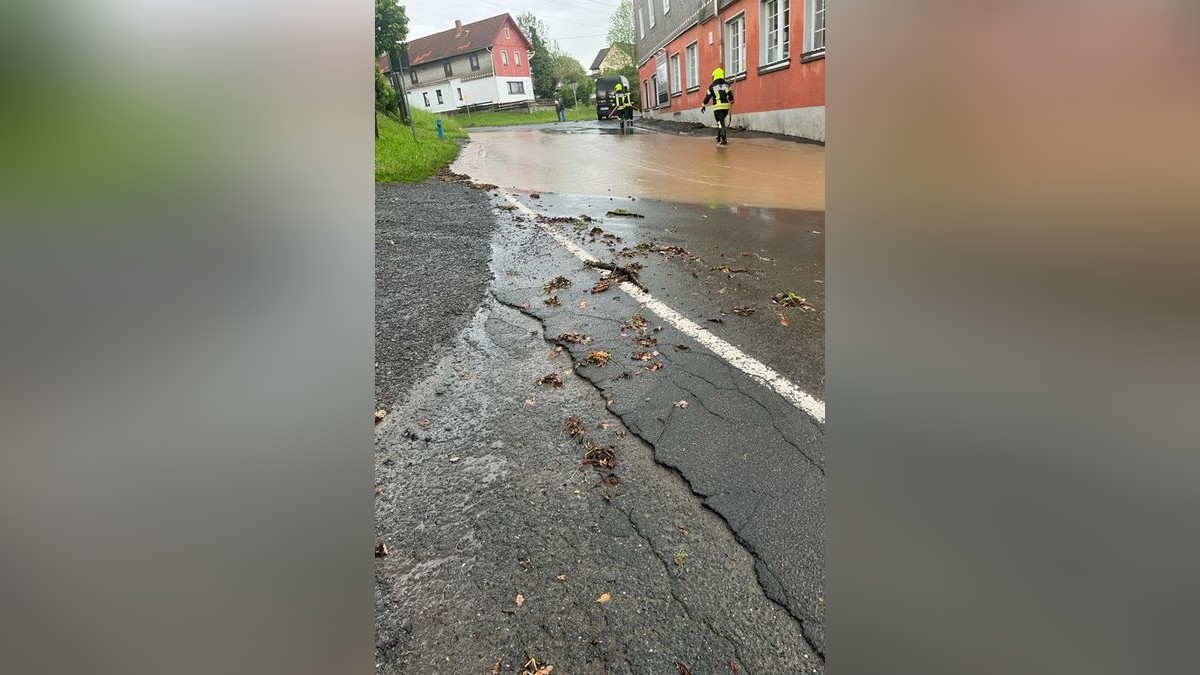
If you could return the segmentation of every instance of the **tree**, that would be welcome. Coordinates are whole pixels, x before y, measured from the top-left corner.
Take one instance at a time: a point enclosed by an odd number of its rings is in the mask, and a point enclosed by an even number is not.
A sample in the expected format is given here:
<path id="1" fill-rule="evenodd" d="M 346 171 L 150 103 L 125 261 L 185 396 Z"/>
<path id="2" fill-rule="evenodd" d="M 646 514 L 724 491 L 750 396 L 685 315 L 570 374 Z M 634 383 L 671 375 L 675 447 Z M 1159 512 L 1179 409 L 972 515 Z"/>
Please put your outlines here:
<path id="1" fill-rule="evenodd" d="M 529 65 L 532 72 L 533 85 L 535 98 L 554 98 L 559 77 L 556 69 L 555 56 L 558 51 L 557 44 L 546 42 L 547 30 L 543 22 L 530 12 L 519 14 L 515 21 L 531 43 L 533 53 L 529 58 Z"/>
<path id="2" fill-rule="evenodd" d="M 376 57 L 385 53 L 392 54 L 398 44 L 407 38 L 408 22 L 404 7 L 400 6 L 396 0 L 376 0 L 375 25 L 375 51 Z"/>
<path id="3" fill-rule="evenodd" d="M 571 101 L 577 97 L 582 99 L 590 95 L 591 91 L 589 87 L 592 83 L 586 74 L 585 70 L 579 61 L 569 54 L 554 54 L 554 67 L 558 80 L 560 90 L 559 95 L 566 101 Z M 572 95 L 570 84 L 577 83 L 577 91 Z"/>
<path id="4" fill-rule="evenodd" d="M 628 55 L 630 63 L 636 63 L 635 46 L 636 32 L 635 34 L 634 12 L 632 0 L 622 0 L 610 18 L 607 39 L 611 49 L 618 49 Z"/>

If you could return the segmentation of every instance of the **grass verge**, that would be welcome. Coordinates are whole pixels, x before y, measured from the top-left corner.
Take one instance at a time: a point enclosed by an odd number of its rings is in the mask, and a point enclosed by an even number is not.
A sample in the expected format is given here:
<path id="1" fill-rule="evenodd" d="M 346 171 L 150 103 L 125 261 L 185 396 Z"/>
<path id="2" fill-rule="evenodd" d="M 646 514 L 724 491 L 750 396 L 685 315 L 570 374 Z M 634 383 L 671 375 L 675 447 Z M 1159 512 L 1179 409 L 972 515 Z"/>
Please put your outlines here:
<path id="1" fill-rule="evenodd" d="M 517 111 L 492 111 L 465 113 L 455 113 L 454 119 L 464 127 L 481 127 L 552 123 L 557 121 L 557 114 L 552 108 L 547 110 L 541 110 L 537 112 Z M 566 116 L 568 121 L 581 121 L 595 118 L 595 107 L 581 105 L 576 108 L 567 107 Z"/>
<path id="2" fill-rule="evenodd" d="M 375 181 L 380 182 L 418 182 L 431 176 L 451 162 L 457 155 L 459 148 L 458 140 L 467 135 L 458 122 L 450 116 L 442 116 L 446 139 L 437 139 L 435 115 L 425 111 L 413 110 L 413 121 L 416 131 L 416 139 L 408 126 L 381 114 L 376 114 L 379 132 L 375 145 Z"/>

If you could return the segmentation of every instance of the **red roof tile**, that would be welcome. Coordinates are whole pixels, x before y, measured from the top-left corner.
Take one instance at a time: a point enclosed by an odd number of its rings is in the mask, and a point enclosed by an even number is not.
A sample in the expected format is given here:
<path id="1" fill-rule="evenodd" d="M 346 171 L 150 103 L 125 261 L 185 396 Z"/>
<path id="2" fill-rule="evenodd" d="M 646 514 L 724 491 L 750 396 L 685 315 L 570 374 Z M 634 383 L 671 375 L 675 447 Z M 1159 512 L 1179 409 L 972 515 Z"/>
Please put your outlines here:
<path id="1" fill-rule="evenodd" d="M 407 46 L 411 64 L 428 63 L 460 54 L 484 49 L 491 47 L 498 33 L 505 23 L 512 20 L 508 13 L 463 25 L 460 33 L 458 28 L 452 28 L 435 34 L 410 41 Z M 528 40 L 516 24 L 512 22 L 515 32 L 528 44 Z"/>

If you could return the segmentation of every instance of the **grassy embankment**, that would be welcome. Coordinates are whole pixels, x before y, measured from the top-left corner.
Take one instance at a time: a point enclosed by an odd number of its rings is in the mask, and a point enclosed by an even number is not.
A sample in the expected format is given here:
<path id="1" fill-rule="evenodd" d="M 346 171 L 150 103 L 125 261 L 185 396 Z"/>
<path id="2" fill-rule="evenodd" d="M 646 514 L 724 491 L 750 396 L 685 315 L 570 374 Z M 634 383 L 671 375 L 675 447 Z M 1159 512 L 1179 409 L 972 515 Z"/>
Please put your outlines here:
<path id="1" fill-rule="evenodd" d="M 554 108 L 536 112 L 516 111 L 494 111 L 463 113 L 457 113 L 452 117 L 464 127 L 508 126 L 512 125 L 553 123 L 558 120 Z M 595 118 L 595 107 L 581 104 L 578 108 L 567 107 L 566 116 L 568 121 L 579 121 Z"/>
<path id="2" fill-rule="evenodd" d="M 381 114 L 376 115 L 379 127 L 379 136 L 375 144 L 375 181 L 380 182 L 418 182 L 433 175 L 453 161 L 459 150 L 458 139 L 467 135 L 458 121 L 449 116 L 442 116 L 446 139 L 437 139 L 435 115 L 421 110 L 413 110 L 413 121 L 416 128 L 416 139 L 408 126 Z"/>

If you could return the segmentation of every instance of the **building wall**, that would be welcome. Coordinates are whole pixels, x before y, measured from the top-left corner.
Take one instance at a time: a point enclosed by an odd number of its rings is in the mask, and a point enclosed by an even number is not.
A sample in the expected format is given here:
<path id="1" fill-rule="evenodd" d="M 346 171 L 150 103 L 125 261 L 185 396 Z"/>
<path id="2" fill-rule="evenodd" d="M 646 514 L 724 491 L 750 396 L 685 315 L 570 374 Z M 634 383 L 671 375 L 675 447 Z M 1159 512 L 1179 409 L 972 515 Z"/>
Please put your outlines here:
<path id="1" fill-rule="evenodd" d="M 711 18 L 687 29 L 666 43 L 669 79 L 673 74 L 669 57 L 678 52 L 685 85 L 681 94 L 671 96 L 668 105 L 656 108 L 652 99 L 643 104 L 649 117 L 670 120 L 714 124 L 711 112 L 701 116 L 699 110 L 714 68 L 725 67 L 721 57 L 721 41 L 726 22 L 744 11 L 746 34 L 746 74 L 733 79 L 735 99 L 732 116 L 732 126 L 799 136 L 824 142 L 825 68 L 824 57 L 803 63 L 805 0 L 791 0 L 789 58 L 784 67 L 759 74 L 762 56 L 761 0 L 735 0 L 722 5 L 719 22 Z M 649 50 L 653 45 L 662 43 L 664 33 L 655 32 L 656 43 L 648 39 L 638 43 L 639 87 L 643 87 L 656 72 L 655 52 Z M 686 45 L 697 43 L 699 62 L 698 87 L 687 90 Z M 687 16 L 681 13 L 681 19 L 672 30 L 677 32 Z M 644 11 L 646 0 L 638 0 Z M 658 0 L 650 0 L 657 10 Z M 712 2 L 707 2 L 710 18 Z"/>
<path id="2" fill-rule="evenodd" d="M 512 100 L 521 100 L 520 96 L 513 97 L 507 95 L 507 86 L 501 78 L 490 77 L 464 78 L 453 78 L 437 83 L 410 87 L 407 97 L 412 107 L 433 112 L 446 112 L 470 105 L 508 102 Z M 438 105 L 436 95 L 437 90 L 442 90 L 443 103 Z M 430 104 L 426 107 L 423 94 L 427 94 Z M 499 87 L 504 87 L 504 96 L 499 95 Z M 464 99 L 457 97 L 460 89 Z M 531 84 L 526 84 L 527 91 Z"/>
<path id="3" fill-rule="evenodd" d="M 479 50 L 468 54 L 461 54 L 447 60 L 451 63 L 453 74 L 449 77 L 445 76 L 444 65 L 447 59 L 414 65 L 404 73 L 409 87 L 430 85 L 443 83 L 452 78 L 471 78 L 488 76 L 494 73 L 488 52 L 484 50 Z M 473 55 L 477 57 L 480 70 L 472 71 L 470 65 L 470 58 Z M 414 85 L 411 78 L 414 72 L 418 82 Z"/>
<path id="4" fill-rule="evenodd" d="M 498 32 L 492 47 L 492 62 L 495 73 L 500 77 L 514 79 L 531 77 L 531 72 L 529 64 L 529 46 L 516 24 L 506 21 L 504 26 Z M 504 64 L 501 55 L 502 51 L 506 53 L 508 58 L 508 65 Z M 520 54 L 521 63 L 517 65 L 514 57 L 514 52 Z M 505 36 L 505 28 L 509 29 L 509 36 Z M 532 91 L 528 91 L 532 99 Z"/>

